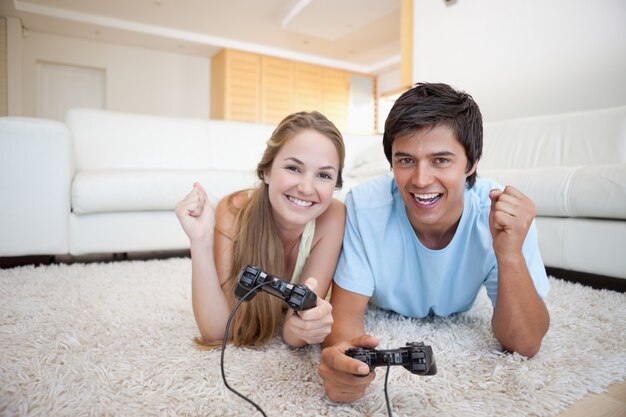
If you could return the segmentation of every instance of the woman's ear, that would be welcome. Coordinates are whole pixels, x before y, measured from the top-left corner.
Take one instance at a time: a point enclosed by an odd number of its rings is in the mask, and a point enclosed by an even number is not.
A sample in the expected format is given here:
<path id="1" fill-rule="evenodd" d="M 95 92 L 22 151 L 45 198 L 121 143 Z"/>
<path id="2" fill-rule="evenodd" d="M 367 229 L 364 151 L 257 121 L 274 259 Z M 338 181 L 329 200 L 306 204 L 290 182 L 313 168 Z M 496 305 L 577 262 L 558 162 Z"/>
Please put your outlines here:
<path id="1" fill-rule="evenodd" d="M 267 184 L 269 184 L 270 176 L 270 170 L 271 169 L 267 168 L 263 170 L 263 181 Z"/>

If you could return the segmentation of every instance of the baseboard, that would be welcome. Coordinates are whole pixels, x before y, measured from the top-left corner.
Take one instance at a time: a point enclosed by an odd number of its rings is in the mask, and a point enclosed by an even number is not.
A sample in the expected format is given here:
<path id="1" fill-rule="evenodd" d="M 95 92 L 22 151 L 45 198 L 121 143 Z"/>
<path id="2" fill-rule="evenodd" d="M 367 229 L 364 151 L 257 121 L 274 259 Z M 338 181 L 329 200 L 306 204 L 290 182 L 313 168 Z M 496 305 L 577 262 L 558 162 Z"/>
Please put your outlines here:
<path id="1" fill-rule="evenodd" d="M 5 269 L 29 265 L 39 266 L 40 265 L 49 265 L 55 263 L 54 256 L 52 255 L 37 255 L 35 256 L 28 256 L 6 257 L 0 257 L 0 269 Z"/>
<path id="2" fill-rule="evenodd" d="M 0 257 L 0 269 L 5 269 L 28 265 L 48 265 L 57 263 L 68 264 L 77 263 L 108 262 L 128 260 L 136 260 L 165 259 L 175 257 L 190 257 L 190 250 L 177 250 L 175 251 L 156 251 L 83 255 L 78 256 L 66 255 L 44 255 L 12 257 Z M 626 279 L 617 278 L 582 272 L 550 267 L 546 267 L 547 274 L 554 277 L 577 283 L 597 289 L 606 289 L 623 293 L 626 292 Z"/>
<path id="3" fill-rule="evenodd" d="M 117 253 L 95 254 L 80 255 L 76 256 L 72 255 L 44 255 L 30 256 L 8 257 L 0 257 L 0 269 L 12 268 L 21 266 L 32 265 L 37 266 L 42 265 L 84 263 L 103 262 L 109 262 L 129 260 L 139 260 L 162 259 L 177 257 L 190 257 L 190 250 L 171 250 L 169 251 L 153 251 L 139 252 Z"/>
<path id="4" fill-rule="evenodd" d="M 546 271 L 548 275 L 568 281 L 577 283 L 597 289 L 605 289 L 623 293 L 626 292 L 626 279 L 611 277 L 583 272 L 560 269 L 561 268 L 546 267 Z"/>

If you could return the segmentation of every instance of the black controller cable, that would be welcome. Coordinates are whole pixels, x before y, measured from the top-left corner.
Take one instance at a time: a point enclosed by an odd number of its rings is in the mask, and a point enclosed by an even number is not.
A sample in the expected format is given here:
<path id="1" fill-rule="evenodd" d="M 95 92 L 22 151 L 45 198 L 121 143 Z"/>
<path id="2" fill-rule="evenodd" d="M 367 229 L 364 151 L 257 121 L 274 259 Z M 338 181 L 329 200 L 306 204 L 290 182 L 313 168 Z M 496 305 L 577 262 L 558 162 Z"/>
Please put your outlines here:
<path id="1" fill-rule="evenodd" d="M 224 368 L 224 354 L 226 347 L 231 321 L 241 304 L 249 298 L 253 294 L 262 287 L 272 283 L 272 281 L 266 281 L 252 288 L 241 298 L 235 306 L 227 319 L 221 351 L 220 365 L 222 378 L 225 385 L 228 389 L 252 405 L 265 417 L 267 416 L 260 406 L 253 401 L 230 386 L 226 380 Z"/>
<path id="2" fill-rule="evenodd" d="M 261 407 L 253 401 L 230 386 L 226 380 L 224 368 L 224 355 L 227 343 L 229 330 L 231 321 L 241 304 L 248 299 L 251 295 L 264 286 L 273 282 L 269 281 L 257 285 L 248 291 L 237 303 L 230 314 L 227 320 L 221 351 L 220 364 L 222 378 L 225 385 L 229 390 L 252 405 L 265 417 L 267 416 Z M 384 390 L 387 410 L 389 417 L 393 417 L 389 400 L 387 387 L 388 383 L 388 377 L 390 372 L 391 358 L 387 357 L 387 367 L 384 384 Z"/>
<path id="3" fill-rule="evenodd" d="M 387 367 L 385 376 L 384 387 L 385 398 L 386 402 L 387 410 L 389 417 L 393 417 L 387 390 L 388 381 L 388 377 L 390 372 L 391 363 L 391 359 L 388 355 L 387 358 Z"/>

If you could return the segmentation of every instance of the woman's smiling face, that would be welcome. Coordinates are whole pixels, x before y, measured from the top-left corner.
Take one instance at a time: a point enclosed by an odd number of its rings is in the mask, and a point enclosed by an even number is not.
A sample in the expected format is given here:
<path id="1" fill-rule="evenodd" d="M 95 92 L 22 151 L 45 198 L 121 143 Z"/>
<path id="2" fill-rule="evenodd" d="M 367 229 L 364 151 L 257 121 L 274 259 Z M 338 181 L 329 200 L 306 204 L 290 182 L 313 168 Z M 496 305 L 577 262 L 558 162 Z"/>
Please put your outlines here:
<path id="1" fill-rule="evenodd" d="M 293 225 L 303 225 L 322 214 L 331 203 L 339 171 L 339 158 L 337 150 L 331 140 L 316 130 L 307 129 L 297 133 L 286 141 L 274 159 L 271 167 L 264 173 L 263 178 L 269 189 L 269 198 L 276 221 L 284 226 Z"/>

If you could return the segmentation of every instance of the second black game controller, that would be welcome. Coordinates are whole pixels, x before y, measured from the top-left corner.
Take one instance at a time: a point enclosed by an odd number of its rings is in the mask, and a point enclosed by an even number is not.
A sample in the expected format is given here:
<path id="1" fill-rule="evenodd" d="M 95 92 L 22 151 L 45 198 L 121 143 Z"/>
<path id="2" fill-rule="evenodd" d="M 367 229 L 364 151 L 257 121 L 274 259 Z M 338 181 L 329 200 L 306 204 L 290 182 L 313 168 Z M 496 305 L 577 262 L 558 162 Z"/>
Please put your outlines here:
<path id="1" fill-rule="evenodd" d="M 304 285 L 292 284 L 274 276 L 268 274 L 255 266 L 247 265 L 240 274 L 239 280 L 234 292 L 237 299 L 241 299 L 251 290 L 260 284 L 267 283 L 248 296 L 247 300 L 252 299 L 260 289 L 282 299 L 286 302 L 289 307 L 296 311 L 305 310 L 315 307 L 317 298 L 316 294 Z"/>
<path id="2" fill-rule="evenodd" d="M 396 349 L 384 350 L 380 350 L 365 348 L 353 348 L 349 349 L 344 353 L 348 356 L 360 360 L 369 366 L 370 372 L 379 366 L 388 366 L 401 365 L 412 373 L 420 375 L 435 375 L 437 371 L 436 365 L 433 354 L 432 348 L 421 342 L 410 342 L 405 345 L 407 346 Z"/>

